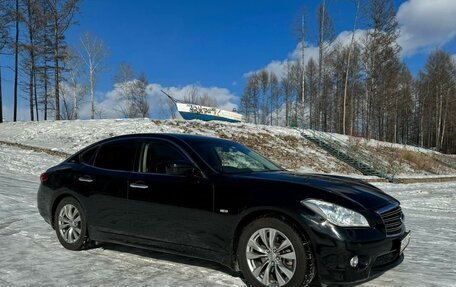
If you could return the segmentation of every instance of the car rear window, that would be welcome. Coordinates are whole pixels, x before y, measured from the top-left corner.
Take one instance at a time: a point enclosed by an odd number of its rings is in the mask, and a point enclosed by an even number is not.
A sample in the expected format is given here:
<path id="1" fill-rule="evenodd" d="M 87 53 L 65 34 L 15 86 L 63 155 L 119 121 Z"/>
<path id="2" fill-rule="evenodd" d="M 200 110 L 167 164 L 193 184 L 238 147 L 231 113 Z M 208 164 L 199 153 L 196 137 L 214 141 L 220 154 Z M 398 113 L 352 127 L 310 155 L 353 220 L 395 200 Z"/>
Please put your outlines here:
<path id="1" fill-rule="evenodd" d="M 90 165 L 94 165 L 93 164 L 95 157 L 97 149 L 98 151 L 99 146 L 97 146 L 92 148 L 91 148 L 81 154 L 79 160 L 80 158 L 80 162 Z"/>
<path id="2" fill-rule="evenodd" d="M 95 166 L 102 168 L 115 170 L 126 171 L 132 171 L 134 168 L 135 159 L 138 147 L 137 141 L 123 141 L 121 142 L 107 143 L 102 145 L 96 156 Z"/>

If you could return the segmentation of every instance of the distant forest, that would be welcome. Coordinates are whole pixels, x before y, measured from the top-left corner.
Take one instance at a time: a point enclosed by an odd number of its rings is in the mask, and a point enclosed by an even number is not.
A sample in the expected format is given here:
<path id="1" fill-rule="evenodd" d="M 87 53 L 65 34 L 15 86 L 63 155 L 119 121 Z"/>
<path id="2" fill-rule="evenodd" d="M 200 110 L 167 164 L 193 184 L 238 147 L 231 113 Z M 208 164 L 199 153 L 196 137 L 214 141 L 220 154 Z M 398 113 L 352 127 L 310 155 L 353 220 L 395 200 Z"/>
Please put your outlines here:
<path id="1" fill-rule="evenodd" d="M 456 153 L 456 62 L 446 51 L 435 50 L 430 53 L 423 69 L 414 77 L 400 58 L 401 47 L 397 43 L 399 32 L 393 2 L 389 0 L 350 1 L 355 12 L 351 41 L 344 43 L 336 42 L 332 19 L 328 12 L 326 1 L 322 0 L 315 15 L 318 24 L 317 31 L 309 31 L 307 23 L 308 15 L 304 12 L 300 13 L 295 25 L 300 51 L 300 60 L 286 62 L 286 75 L 278 75 L 264 70 L 250 73 L 242 96 L 240 109 L 248 122 L 271 125 L 280 125 L 301 127 L 356 136 L 425 147 L 448 153 Z M 307 57 L 307 38 L 313 33 L 318 34 L 318 55 L 317 59 Z"/>
<path id="2" fill-rule="evenodd" d="M 346 2 L 354 8 L 353 29 L 350 41 L 344 43 L 337 41 L 332 19 L 325 0 L 321 0 L 315 16 L 303 9 L 293 23 L 293 31 L 297 36 L 300 60 L 291 60 L 286 63 L 286 72 L 280 75 L 264 70 L 249 74 L 240 102 L 239 110 L 250 123 L 308 128 L 425 147 L 448 153 L 456 153 L 456 63 L 449 53 L 437 49 L 430 53 L 423 69 L 414 77 L 400 57 L 401 47 L 396 43 L 400 34 L 392 0 L 355 0 Z M 96 106 L 94 95 L 98 78 L 105 69 L 105 62 L 109 52 L 102 40 L 88 33 L 80 36 L 78 47 L 68 47 L 65 36 L 70 27 L 77 24 L 77 16 L 79 12 L 79 0 L 0 0 L 0 123 L 4 118 L 2 112 L 2 69 L 10 69 L 13 73 L 13 112 L 12 121 L 18 120 L 18 97 L 27 98 L 30 120 L 65 119 L 78 119 L 81 102 L 90 97 L 90 118 L 103 117 L 103 111 Z M 119 113 L 128 118 L 148 116 L 150 110 L 147 90 L 148 82 L 146 75 L 135 72 L 131 66 L 125 63 L 120 65 L 114 80 L 122 97 L 118 109 Z M 308 39 L 314 34 L 318 35 L 318 57 L 309 57 Z M 318 25 L 316 31 L 310 31 L 308 24 L 309 17 L 316 17 Z M 4 63 L 6 58 L 13 64 L 6 67 Z"/>

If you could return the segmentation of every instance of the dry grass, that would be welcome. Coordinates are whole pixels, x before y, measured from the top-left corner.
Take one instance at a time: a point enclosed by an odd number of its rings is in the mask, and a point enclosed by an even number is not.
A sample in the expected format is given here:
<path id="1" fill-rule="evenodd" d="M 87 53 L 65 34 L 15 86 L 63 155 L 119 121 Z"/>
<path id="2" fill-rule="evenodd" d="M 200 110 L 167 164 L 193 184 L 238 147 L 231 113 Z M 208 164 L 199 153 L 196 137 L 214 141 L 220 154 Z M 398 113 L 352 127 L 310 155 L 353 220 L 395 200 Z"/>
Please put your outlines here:
<path id="1" fill-rule="evenodd" d="M 408 174 L 452 174 L 456 173 L 456 170 L 429 154 L 405 149 L 388 147 L 383 146 L 373 147 L 365 146 L 364 148 L 370 152 L 375 159 L 374 163 L 379 162 L 387 166 L 388 172 L 395 174 L 399 174 L 403 173 Z"/>

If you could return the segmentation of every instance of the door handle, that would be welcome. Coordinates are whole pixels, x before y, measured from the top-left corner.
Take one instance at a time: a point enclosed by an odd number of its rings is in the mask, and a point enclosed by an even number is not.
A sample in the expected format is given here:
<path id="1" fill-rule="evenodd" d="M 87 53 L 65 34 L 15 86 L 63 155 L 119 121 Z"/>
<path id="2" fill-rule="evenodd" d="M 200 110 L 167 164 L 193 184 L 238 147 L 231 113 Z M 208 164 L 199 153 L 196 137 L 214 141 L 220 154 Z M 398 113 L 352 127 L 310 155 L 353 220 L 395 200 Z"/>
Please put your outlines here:
<path id="1" fill-rule="evenodd" d="M 89 183 L 93 182 L 93 179 L 88 176 L 81 176 L 83 177 L 79 177 L 78 180 L 82 182 L 86 182 Z"/>
<path id="2" fill-rule="evenodd" d="M 147 187 L 149 186 L 142 183 L 140 183 L 136 182 L 138 183 L 131 183 L 130 186 L 132 188 L 145 189 L 149 188 Z"/>

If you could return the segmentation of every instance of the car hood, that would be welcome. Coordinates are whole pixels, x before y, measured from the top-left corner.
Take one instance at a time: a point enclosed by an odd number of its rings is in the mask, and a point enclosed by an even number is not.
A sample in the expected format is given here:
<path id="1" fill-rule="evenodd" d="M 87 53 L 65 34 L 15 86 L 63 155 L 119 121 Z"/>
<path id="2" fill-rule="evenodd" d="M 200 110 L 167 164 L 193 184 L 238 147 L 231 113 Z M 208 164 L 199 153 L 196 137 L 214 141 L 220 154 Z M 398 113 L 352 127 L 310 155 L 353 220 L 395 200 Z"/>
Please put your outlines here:
<path id="1" fill-rule="evenodd" d="M 392 203 L 400 203 L 395 199 L 388 195 L 376 187 L 361 180 L 347 177 L 319 174 L 304 174 L 287 171 L 280 171 L 278 172 L 265 172 L 251 173 L 246 176 L 260 180 L 270 180 L 301 185 L 301 186 L 310 187 L 302 190 L 307 193 L 304 195 L 311 198 L 313 196 L 307 191 L 312 190 L 323 190 L 344 198 L 353 202 L 367 209 L 374 210 Z"/>

